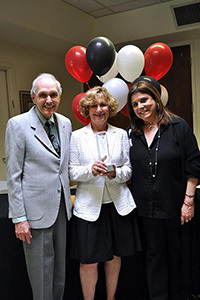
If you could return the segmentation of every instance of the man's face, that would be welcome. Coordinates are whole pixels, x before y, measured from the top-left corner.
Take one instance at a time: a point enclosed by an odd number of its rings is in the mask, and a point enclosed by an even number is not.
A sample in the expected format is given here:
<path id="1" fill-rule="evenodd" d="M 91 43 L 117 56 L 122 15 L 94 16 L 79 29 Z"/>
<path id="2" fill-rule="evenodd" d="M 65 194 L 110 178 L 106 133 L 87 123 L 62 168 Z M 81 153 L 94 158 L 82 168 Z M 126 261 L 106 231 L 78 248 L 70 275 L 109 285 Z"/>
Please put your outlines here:
<path id="1" fill-rule="evenodd" d="M 43 77 L 45 78 L 42 78 L 37 81 L 36 90 L 36 95 L 32 95 L 32 100 L 33 102 L 37 107 L 40 112 L 44 117 L 44 118 L 49 119 L 53 113 L 57 111 L 60 102 L 60 98 L 56 83 L 53 79 L 47 77 Z"/>

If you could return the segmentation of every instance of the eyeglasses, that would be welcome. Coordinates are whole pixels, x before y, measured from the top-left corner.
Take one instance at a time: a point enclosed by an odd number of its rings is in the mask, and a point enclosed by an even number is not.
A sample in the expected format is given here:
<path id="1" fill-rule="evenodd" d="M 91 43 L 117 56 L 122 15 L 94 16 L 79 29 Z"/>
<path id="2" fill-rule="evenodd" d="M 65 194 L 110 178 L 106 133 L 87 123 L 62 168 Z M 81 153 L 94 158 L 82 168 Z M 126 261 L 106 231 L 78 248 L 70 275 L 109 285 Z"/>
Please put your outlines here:
<path id="1" fill-rule="evenodd" d="M 42 92 L 38 94 L 38 97 L 42 99 L 46 99 L 49 95 L 50 97 L 51 98 L 53 99 L 58 97 L 60 95 L 56 92 L 54 92 L 48 93 Z"/>

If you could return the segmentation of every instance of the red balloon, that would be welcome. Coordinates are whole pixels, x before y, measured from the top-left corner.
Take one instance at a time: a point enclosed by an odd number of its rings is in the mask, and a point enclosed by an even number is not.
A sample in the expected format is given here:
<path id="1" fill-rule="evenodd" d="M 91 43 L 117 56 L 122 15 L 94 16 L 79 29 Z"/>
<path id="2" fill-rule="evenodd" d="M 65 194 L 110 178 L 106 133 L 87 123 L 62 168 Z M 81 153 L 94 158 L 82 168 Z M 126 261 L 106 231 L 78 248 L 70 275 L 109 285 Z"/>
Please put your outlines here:
<path id="1" fill-rule="evenodd" d="M 90 123 L 90 119 L 88 119 L 81 115 L 80 110 L 80 106 L 79 104 L 81 99 L 85 94 L 86 93 L 81 93 L 76 96 L 75 97 L 72 102 L 72 111 L 77 120 L 84 124 L 84 125 L 88 125 Z"/>
<path id="2" fill-rule="evenodd" d="M 81 82 L 87 82 L 90 78 L 92 74 L 93 73 L 88 64 L 86 57 L 86 48 L 81 46 L 74 46 L 66 53 L 65 60 L 65 65 L 69 73 L 76 79 Z"/>
<path id="3" fill-rule="evenodd" d="M 121 113 L 127 117 L 129 117 L 128 108 L 127 107 L 127 103 L 120 111 Z"/>
<path id="4" fill-rule="evenodd" d="M 168 72 L 172 65 L 173 61 L 173 55 L 171 50 L 166 44 L 162 43 L 157 43 L 153 44 L 146 50 L 144 55 L 145 61 L 144 69 L 146 74 L 147 75 L 151 76 L 157 80 L 161 78 Z"/>

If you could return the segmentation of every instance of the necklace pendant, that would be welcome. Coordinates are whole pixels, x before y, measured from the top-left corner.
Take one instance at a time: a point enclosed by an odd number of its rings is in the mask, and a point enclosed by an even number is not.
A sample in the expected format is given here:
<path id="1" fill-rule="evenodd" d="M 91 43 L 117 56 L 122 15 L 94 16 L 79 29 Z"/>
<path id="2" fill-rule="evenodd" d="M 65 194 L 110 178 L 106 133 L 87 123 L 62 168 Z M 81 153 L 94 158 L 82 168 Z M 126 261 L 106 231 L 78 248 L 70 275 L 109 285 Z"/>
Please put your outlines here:
<path id="1" fill-rule="evenodd" d="M 156 129 L 155 125 L 151 124 L 149 127 L 150 132 L 151 131 L 155 131 Z"/>

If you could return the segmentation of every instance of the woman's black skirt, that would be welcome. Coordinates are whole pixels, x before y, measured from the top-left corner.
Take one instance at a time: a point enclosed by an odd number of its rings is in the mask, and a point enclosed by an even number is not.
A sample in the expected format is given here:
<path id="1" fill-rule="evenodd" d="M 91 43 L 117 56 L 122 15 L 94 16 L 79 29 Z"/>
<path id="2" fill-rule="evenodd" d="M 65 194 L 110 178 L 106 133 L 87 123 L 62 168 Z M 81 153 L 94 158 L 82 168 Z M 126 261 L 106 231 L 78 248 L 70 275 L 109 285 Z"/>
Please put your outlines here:
<path id="1" fill-rule="evenodd" d="M 86 221 L 75 216 L 72 217 L 72 223 L 71 242 L 70 249 L 71 257 L 80 261 L 80 263 L 87 264 L 112 260 L 114 255 L 122 257 L 132 255 L 141 250 L 141 245 L 137 221 L 136 216 L 134 211 L 124 217 L 118 214 L 113 203 L 108 204 L 103 204 L 99 218 L 93 222 Z"/>

